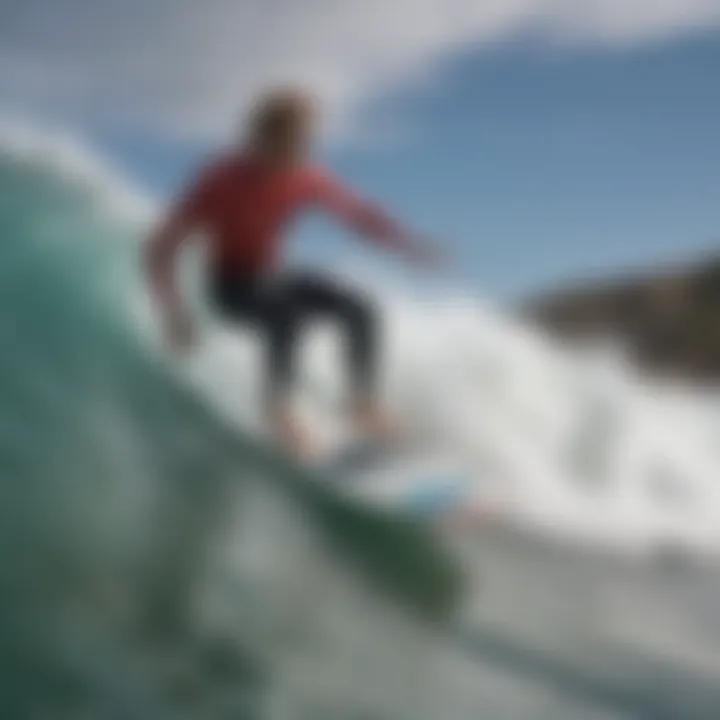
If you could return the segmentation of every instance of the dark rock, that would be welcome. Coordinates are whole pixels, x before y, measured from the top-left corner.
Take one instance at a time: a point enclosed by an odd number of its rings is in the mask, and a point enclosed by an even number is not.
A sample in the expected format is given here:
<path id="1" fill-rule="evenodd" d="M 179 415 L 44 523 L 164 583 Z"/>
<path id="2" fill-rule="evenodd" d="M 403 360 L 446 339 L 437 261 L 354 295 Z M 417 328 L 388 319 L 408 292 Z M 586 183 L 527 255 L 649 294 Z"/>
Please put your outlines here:
<path id="1" fill-rule="evenodd" d="M 524 301 L 520 307 L 521 315 L 539 323 L 554 334 L 571 341 L 584 341 L 600 338 L 613 338 L 625 347 L 634 361 L 652 374 L 704 381 L 720 379 L 720 257 L 709 257 L 688 266 L 676 266 L 627 277 L 601 280 L 535 296 Z"/>

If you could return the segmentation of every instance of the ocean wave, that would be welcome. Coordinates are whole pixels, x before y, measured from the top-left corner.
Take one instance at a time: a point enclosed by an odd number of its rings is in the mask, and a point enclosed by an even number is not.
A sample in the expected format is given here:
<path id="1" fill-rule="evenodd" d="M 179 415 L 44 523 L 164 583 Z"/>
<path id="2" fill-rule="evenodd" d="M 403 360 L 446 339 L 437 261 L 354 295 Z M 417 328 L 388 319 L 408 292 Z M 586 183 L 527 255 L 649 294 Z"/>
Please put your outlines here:
<path id="1" fill-rule="evenodd" d="M 61 718 L 61 703 L 99 718 L 114 716 L 121 701 L 126 717 L 175 717 L 172 703 L 137 669 L 149 661 L 128 633 L 172 635 L 189 615 L 202 638 L 232 638 L 232 652 L 223 645 L 196 650 L 194 638 L 173 639 L 174 656 L 193 665 L 181 673 L 182 704 L 227 695 L 250 717 L 347 717 L 349 712 L 382 718 L 496 717 L 543 692 L 511 681 L 502 693 L 487 672 L 475 683 L 475 664 L 461 661 L 404 605 L 367 580 L 357 559 L 340 554 L 356 526 L 326 498 L 310 503 L 292 490 L 291 471 L 240 428 L 254 419 L 258 364 L 253 343 L 208 323 L 205 346 L 185 369 L 174 371 L 159 352 L 138 269 L 138 246 L 157 207 L 76 141 L 8 122 L 0 128 L 0 280 L 4 299 L 0 313 L 0 467 L 3 479 L 0 518 L 2 606 L 0 626 L 8 670 L 1 697 L 6 717 L 31 717 L 41 699 Z M 716 408 L 693 392 L 648 384 L 617 357 L 574 354 L 479 302 L 471 295 L 448 290 L 432 297 L 391 286 L 379 294 L 388 339 L 382 373 L 388 401 L 419 437 L 432 438 L 464 461 L 481 489 L 509 496 L 511 520 L 562 539 L 641 549 L 672 543 L 698 551 L 720 547 Z M 341 383 L 333 333 L 321 328 L 309 348 L 300 398 L 321 429 L 336 424 Z M 330 511 L 332 543 L 309 507 Z M 374 549 L 388 555 L 398 578 L 408 577 L 388 546 Z M 208 695 L 224 673 L 231 681 Z M 425 578 L 433 599 L 444 594 Z"/>
<path id="2" fill-rule="evenodd" d="M 53 153 L 53 140 L 18 142 L 15 133 L 0 154 L 0 220 L 3 305 L 0 311 L 0 469 L 3 478 L 0 517 L 2 607 L 0 625 L 4 679 L 0 700 L 2 717 L 77 717 L 176 717 L 177 707 L 164 684 L 167 672 L 154 671 L 154 647 L 169 647 L 173 658 L 186 666 L 175 684 L 201 704 L 223 701 L 252 717 L 281 717 L 283 705 L 316 718 L 323 707 L 391 708 L 407 717 L 417 717 L 423 701 L 398 691 L 397 674 L 428 643 L 414 612 L 436 608 L 446 595 L 441 575 L 451 568 L 424 530 L 366 513 L 293 476 L 298 471 L 242 433 L 215 418 L 191 386 L 165 360 L 154 340 L 138 271 L 138 246 L 147 227 L 143 213 L 123 213 L 115 203 L 118 181 L 94 163 L 79 163 L 70 144 Z M 414 570 L 404 543 L 409 541 L 430 563 Z M 416 662 L 419 678 L 432 675 Z"/>

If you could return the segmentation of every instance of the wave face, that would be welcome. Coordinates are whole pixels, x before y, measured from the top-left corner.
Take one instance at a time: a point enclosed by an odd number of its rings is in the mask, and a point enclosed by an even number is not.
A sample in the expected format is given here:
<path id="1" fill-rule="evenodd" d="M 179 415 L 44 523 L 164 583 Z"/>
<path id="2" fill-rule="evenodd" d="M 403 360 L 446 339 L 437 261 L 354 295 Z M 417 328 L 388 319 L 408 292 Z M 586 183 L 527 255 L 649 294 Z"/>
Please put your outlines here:
<path id="1" fill-rule="evenodd" d="M 0 331 L 0 466 L 3 480 L 0 510 L 2 611 L 0 617 L 3 675 L 0 714 L 6 718 L 53 717 L 179 717 L 175 709 L 199 703 L 197 712 L 222 714 L 202 704 L 226 703 L 233 717 L 338 717 L 343 706 L 378 717 L 430 717 L 443 701 L 444 685 L 427 659 L 431 641 L 415 621 L 344 566 L 327 535 L 314 528 L 298 498 L 267 478 L 278 470 L 242 433 L 232 434 L 211 416 L 182 379 L 171 374 L 153 344 L 138 275 L 138 244 L 153 208 L 137 200 L 120 182 L 65 140 L 22 130 L 7 131 L 0 157 L 0 235 L 2 239 Z M 181 699 L 174 705 L 151 679 L 170 675 Z M 156 656 L 165 645 L 182 668 L 170 672 Z M 428 690 L 407 693 L 409 677 Z"/>
<path id="2" fill-rule="evenodd" d="M 661 586 L 649 579 L 646 590 L 632 568 L 596 561 L 599 587 L 589 610 L 582 578 L 588 560 L 569 549 L 541 551 L 536 541 L 488 542 L 470 552 L 481 559 L 490 591 L 483 611 L 521 643 L 472 635 L 470 652 L 427 628 L 348 567 L 297 498 L 273 480 L 282 472 L 240 431 L 231 437 L 219 416 L 252 422 L 257 368 L 253 346 L 210 327 L 205 348 L 182 376 L 170 372 L 155 347 L 137 271 L 137 248 L 154 208 L 85 151 L 52 134 L 5 126 L 0 131 L 0 342 L 0 470 L 3 476 L 0 509 L 0 665 L 0 716 L 5 717 L 179 718 L 183 717 L 443 719 L 523 717 L 582 718 L 661 717 L 655 665 L 646 667 L 640 688 L 625 687 L 639 677 L 639 659 L 679 643 L 687 660 L 711 634 L 675 623 L 685 609 L 701 618 L 704 589 L 656 613 L 674 633 L 662 649 L 640 647 L 622 678 L 604 675 L 586 656 L 595 620 L 627 599 L 635 619 L 643 618 Z M 384 380 L 390 402 L 420 436 L 434 437 L 466 461 L 481 491 L 508 492 L 516 523 L 556 536 L 631 549 L 671 542 L 699 551 L 719 546 L 716 427 L 712 402 L 642 385 L 620 362 L 570 355 L 455 292 L 420 298 L 393 286 L 382 293 L 388 332 Z M 338 383 L 331 335 L 320 333 L 311 348 L 301 399 L 318 419 L 333 417 Z M 717 717 L 718 699 L 701 695 L 688 668 L 688 699 L 677 717 Z M 564 666 L 556 643 L 570 617 L 578 650 Z M 570 605 L 579 597 L 571 612 L 541 588 L 545 569 Z M 619 649 L 605 653 L 605 670 L 617 668 Z M 522 649 L 528 637 L 550 655 Z"/>

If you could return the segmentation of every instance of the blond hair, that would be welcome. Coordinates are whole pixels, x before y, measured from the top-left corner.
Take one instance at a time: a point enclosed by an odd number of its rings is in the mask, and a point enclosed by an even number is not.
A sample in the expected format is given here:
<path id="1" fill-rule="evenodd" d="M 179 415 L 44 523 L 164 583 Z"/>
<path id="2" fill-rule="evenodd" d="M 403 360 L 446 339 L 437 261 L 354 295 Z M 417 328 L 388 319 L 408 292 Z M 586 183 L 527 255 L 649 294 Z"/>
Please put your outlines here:
<path id="1" fill-rule="evenodd" d="M 283 88 L 270 91 L 259 97 L 251 110 L 249 118 L 249 137 L 252 147 L 261 154 L 270 157 L 290 160 L 295 159 L 302 151 L 315 114 L 315 100 L 307 93 L 295 88 Z"/>

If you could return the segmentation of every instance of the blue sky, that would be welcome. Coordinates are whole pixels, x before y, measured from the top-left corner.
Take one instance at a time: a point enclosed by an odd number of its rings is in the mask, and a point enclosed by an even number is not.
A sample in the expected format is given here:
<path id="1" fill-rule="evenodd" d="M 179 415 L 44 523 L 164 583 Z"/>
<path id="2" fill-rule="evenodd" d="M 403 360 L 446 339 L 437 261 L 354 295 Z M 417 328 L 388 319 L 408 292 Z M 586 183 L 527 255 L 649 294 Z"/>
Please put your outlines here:
<path id="1" fill-rule="evenodd" d="M 489 295 L 512 295 L 580 276 L 591 276 L 688 257 L 711 246 L 720 233 L 720 31 L 714 30 L 720 10 L 718 3 L 592 2 L 596 11 L 551 18 L 552 2 L 497 2 L 496 15 L 478 14 L 465 0 L 425 0 L 414 6 L 392 0 L 376 6 L 389 15 L 360 28 L 364 15 L 328 16 L 326 0 L 313 0 L 308 11 L 326 19 L 329 32 L 344 42 L 304 45 L 313 40 L 272 15 L 243 16 L 244 28 L 253 18 L 278 47 L 245 48 L 246 57 L 220 53 L 195 35 L 199 17 L 192 15 L 175 31 L 192 44 L 199 72 L 186 55 L 173 66 L 174 45 L 148 50 L 130 16 L 120 27 L 118 17 L 95 18 L 96 38 L 79 54 L 63 36 L 51 50 L 37 21 L 0 2 L 0 11 L 15 31 L 0 46 L 18 72 L 0 72 L 0 98 L 8 107 L 74 128 L 122 165 L 140 185 L 163 197 L 179 185 L 203 155 L 225 139 L 241 104 L 266 77 L 246 68 L 250 59 L 280 75 L 285 65 L 305 68 L 306 83 L 320 90 L 328 106 L 327 162 L 365 194 L 384 202 L 395 214 L 447 244 L 469 280 Z M 291 257 L 371 257 L 329 223 L 315 218 L 303 221 L 293 237 Z M 420 8 L 425 34 L 398 22 L 394 9 Z M 155 13 L 145 24 L 174 16 L 167 0 L 148 0 Z M 434 33 L 437 7 L 455 8 L 459 17 Z M 50 61 L 58 73 L 55 84 L 47 84 L 41 70 Z M 66 11 L 87 11 L 86 0 L 66 0 Z M 233 97 L 233 67 L 242 60 L 244 71 Z M 151 72 L 138 78 L 138 51 Z M 529 14 L 519 19 L 509 11 L 526 6 Z M 97 69 L 86 69 L 90 57 L 98 57 Z M 114 23 L 116 34 L 100 25 Z"/>

